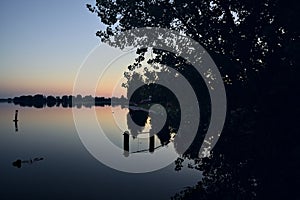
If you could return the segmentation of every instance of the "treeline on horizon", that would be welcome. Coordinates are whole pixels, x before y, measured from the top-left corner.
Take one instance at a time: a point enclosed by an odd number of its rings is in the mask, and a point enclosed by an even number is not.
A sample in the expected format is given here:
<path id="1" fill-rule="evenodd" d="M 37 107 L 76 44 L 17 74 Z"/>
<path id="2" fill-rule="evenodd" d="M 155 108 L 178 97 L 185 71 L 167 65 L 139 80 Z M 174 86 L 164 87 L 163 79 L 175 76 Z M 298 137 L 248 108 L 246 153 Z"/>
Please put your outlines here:
<path id="1" fill-rule="evenodd" d="M 29 107 L 42 108 L 47 106 L 48 107 L 52 107 L 56 106 L 57 107 L 61 106 L 65 108 L 71 107 L 75 107 L 81 108 L 82 106 L 86 107 L 99 106 L 111 105 L 111 101 L 113 100 L 115 102 L 121 103 L 125 101 L 127 99 L 123 96 L 121 96 L 121 98 L 114 97 L 110 98 L 100 97 L 94 97 L 90 95 L 84 97 L 80 95 L 75 96 L 69 95 L 65 95 L 61 97 L 59 96 L 53 97 L 55 96 L 46 96 L 41 94 L 37 94 L 35 95 L 24 95 L 17 97 L 5 99 L 0 100 L 1 102 L 14 103 L 15 105 L 19 105 L 23 107 Z"/>

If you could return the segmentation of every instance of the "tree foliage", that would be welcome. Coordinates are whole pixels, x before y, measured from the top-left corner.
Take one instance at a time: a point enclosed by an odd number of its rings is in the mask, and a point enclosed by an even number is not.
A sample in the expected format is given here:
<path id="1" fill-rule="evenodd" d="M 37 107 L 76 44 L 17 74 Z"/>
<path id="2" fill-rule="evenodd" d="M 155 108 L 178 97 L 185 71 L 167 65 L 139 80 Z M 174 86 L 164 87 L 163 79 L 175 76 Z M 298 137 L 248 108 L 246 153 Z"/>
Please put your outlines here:
<path id="1" fill-rule="evenodd" d="M 104 41 L 122 31 L 144 27 L 159 27 L 175 30 L 190 37 L 201 44 L 210 54 L 220 70 L 227 92 L 229 108 L 224 130 L 212 157 L 206 164 L 196 159 L 192 166 L 206 173 L 202 181 L 196 186 L 175 197 L 179 199 L 183 198 L 192 199 L 200 196 L 204 199 L 231 199 L 256 198 L 259 193 L 261 198 L 294 198 L 295 191 L 291 191 L 297 184 L 296 178 L 300 176 L 295 170 L 300 167 L 299 158 L 298 129 L 300 92 L 298 83 L 299 71 L 299 2 L 294 0 L 193 0 L 96 0 L 96 5 L 86 5 L 90 11 L 97 14 L 107 29 L 96 32 L 98 36 Z M 155 57 L 150 59 L 148 63 L 166 64 L 182 73 L 191 83 L 198 95 L 203 93 L 203 83 L 200 76 L 196 76 L 189 64 L 183 60 L 170 53 L 154 49 Z M 139 48 L 136 62 L 129 66 L 129 71 L 134 71 L 141 66 L 146 50 Z M 255 180 L 260 187 L 259 191 L 252 191 L 253 185 L 248 184 L 249 180 Z M 126 72 L 127 80 L 132 80 L 132 73 Z M 230 177 L 232 187 L 227 184 L 226 177 Z M 203 98 L 203 102 L 208 103 L 207 98 Z M 176 164 L 179 169 L 182 161 Z M 135 74 L 138 79 L 142 79 L 139 75 Z M 186 154 L 189 159 L 191 154 Z M 219 164 L 214 167 L 213 163 Z M 275 191 L 276 193 L 265 193 Z"/>
<path id="2" fill-rule="evenodd" d="M 143 27 L 161 27 L 179 31 L 194 39 L 207 49 L 217 63 L 225 79 L 231 84 L 235 82 L 250 82 L 254 79 L 253 83 L 264 73 L 276 72 L 284 70 L 294 70 L 298 58 L 296 54 L 299 44 L 299 37 L 298 33 L 299 27 L 297 20 L 299 17 L 298 13 L 299 7 L 297 1 L 284 1 L 256 0 L 252 1 L 228 0 L 191 1 L 183 0 L 154 0 L 150 1 L 146 0 L 130 0 L 126 1 L 118 0 L 97 0 L 95 6 L 88 5 L 90 11 L 97 13 L 103 23 L 107 26 L 105 30 L 98 31 L 97 35 L 103 40 L 121 31 Z"/>

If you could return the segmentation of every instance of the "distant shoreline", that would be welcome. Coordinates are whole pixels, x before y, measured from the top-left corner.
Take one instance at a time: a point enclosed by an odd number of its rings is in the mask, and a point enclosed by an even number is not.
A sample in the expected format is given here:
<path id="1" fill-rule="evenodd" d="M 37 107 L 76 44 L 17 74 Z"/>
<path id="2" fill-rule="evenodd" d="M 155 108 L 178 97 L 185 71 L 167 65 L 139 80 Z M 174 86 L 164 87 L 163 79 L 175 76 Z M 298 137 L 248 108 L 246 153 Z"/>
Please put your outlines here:
<path id="1" fill-rule="evenodd" d="M 14 99 L 10 98 L 0 98 L 0 103 L 12 103 L 12 100 Z"/>
<path id="2" fill-rule="evenodd" d="M 0 98 L 0 103 L 12 103 L 16 105 L 19 105 L 23 107 L 33 107 L 37 108 L 52 107 L 59 107 L 61 106 L 66 108 L 67 107 L 77 107 L 79 108 L 83 106 L 85 107 L 100 106 L 111 105 L 112 103 L 122 105 L 128 100 L 123 96 L 119 97 L 113 97 L 109 98 L 103 97 L 94 97 L 90 95 L 84 96 L 80 95 L 80 94 L 76 96 L 69 95 L 57 96 L 50 96 L 52 95 L 47 96 L 40 94 L 36 94 L 34 95 L 24 95 L 16 97 L 10 98 Z"/>

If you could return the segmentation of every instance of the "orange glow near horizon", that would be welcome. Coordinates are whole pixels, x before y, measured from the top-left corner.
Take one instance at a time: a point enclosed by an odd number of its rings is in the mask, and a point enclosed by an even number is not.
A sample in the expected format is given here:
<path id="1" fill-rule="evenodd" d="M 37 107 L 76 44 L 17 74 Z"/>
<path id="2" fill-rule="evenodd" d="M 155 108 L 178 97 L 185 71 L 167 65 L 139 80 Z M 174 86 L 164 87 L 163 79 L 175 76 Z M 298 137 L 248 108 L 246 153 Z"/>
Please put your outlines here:
<path id="1" fill-rule="evenodd" d="M 64 75 L 56 76 L 52 74 L 48 74 L 46 78 L 43 76 L 31 76 L 33 77 L 17 76 L 19 77 L 14 76 L 8 80 L 0 80 L 0 90 L 1 94 L 0 98 L 5 98 L 24 95 L 31 95 L 38 94 L 58 96 L 67 95 L 75 95 L 79 94 L 83 96 L 90 95 L 95 96 L 112 97 L 112 92 L 118 83 L 120 77 L 116 75 L 111 76 L 100 80 L 97 87 L 95 92 L 88 84 L 83 83 L 80 91 L 73 94 L 73 90 L 75 78 L 75 76 L 69 75 Z M 122 95 L 126 96 L 126 89 L 121 87 L 121 85 L 119 85 L 114 93 L 114 96 L 119 97 Z"/>
<path id="2" fill-rule="evenodd" d="M 36 60 L 32 61 L 34 64 L 18 61 L 11 66 L 5 75 L 2 74 L 2 78 L 0 80 L 0 98 L 5 98 L 24 95 L 31 95 L 38 94 L 58 96 L 67 95 L 73 95 L 75 96 L 79 94 L 83 96 L 90 95 L 94 96 L 113 97 L 111 96 L 119 97 L 122 95 L 126 96 L 127 92 L 126 88 L 121 87 L 122 83 L 127 82 L 123 75 L 126 70 L 128 65 L 132 64 L 136 55 L 134 51 L 124 52 L 118 49 L 114 49 L 106 45 L 100 45 L 89 53 L 86 60 L 81 65 L 79 60 L 72 60 L 68 63 L 62 60 L 63 64 L 54 62 L 44 63 L 42 68 L 36 63 L 43 63 L 42 58 L 37 57 Z"/>
<path id="3" fill-rule="evenodd" d="M 130 52 L 123 52 L 119 49 L 115 49 L 110 47 L 106 45 L 101 45 L 90 53 L 88 58 L 78 71 L 76 79 L 74 83 L 74 92 L 86 95 L 98 96 L 111 97 L 119 97 L 122 95 L 126 96 L 127 92 L 127 89 L 120 86 L 127 81 L 124 77 L 124 72 L 128 70 L 127 66 L 133 63 L 136 55 L 134 51 Z"/>
<path id="4" fill-rule="evenodd" d="M 122 95 L 126 96 L 127 92 L 126 88 L 121 87 L 121 83 L 122 83 L 125 81 L 121 79 L 124 78 L 117 75 L 118 74 L 114 74 L 106 78 L 105 76 L 99 80 L 96 90 L 96 94 L 101 96 L 102 95 L 108 97 L 114 96 L 119 97 Z"/>
<path id="5" fill-rule="evenodd" d="M 51 81 L 51 79 L 43 80 L 34 79 L 34 76 L 32 79 L 28 80 L 23 80 L 13 81 L 12 80 L 10 84 L 3 84 L 1 87 L 2 91 L 9 93 L 12 89 L 14 94 L 24 95 L 27 94 L 38 94 L 36 93 L 47 95 L 67 95 L 72 94 L 72 90 L 73 84 L 72 86 L 72 81 L 65 81 L 59 80 Z"/>

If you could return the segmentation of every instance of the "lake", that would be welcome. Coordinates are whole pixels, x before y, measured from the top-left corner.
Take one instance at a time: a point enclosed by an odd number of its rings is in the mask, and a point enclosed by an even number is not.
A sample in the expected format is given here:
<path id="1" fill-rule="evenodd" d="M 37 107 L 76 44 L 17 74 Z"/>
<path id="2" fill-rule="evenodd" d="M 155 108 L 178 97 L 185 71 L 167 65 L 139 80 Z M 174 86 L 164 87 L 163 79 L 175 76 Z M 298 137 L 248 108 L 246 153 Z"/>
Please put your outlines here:
<path id="1" fill-rule="evenodd" d="M 85 147 L 77 131 L 73 117 L 72 108 L 55 107 L 38 109 L 31 107 L 22 107 L 11 104 L 1 103 L 0 108 L 0 183 L 1 187 L 0 196 L 2 200 L 25 199 L 140 199 L 168 199 L 176 193 L 180 192 L 186 187 L 196 185 L 202 176 L 199 171 L 184 167 L 181 171 L 176 171 L 174 162 L 161 169 L 146 173 L 129 173 L 116 170 L 109 167 L 96 159 Z M 154 142 L 154 152 L 148 152 L 149 142 L 146 137 L 129 138 L 130 146 L 129 155 L 124 155 L 123 145 L 124 129 L 128 129 L 126 122 L 126 116 L 129 110 L 125 108 L 106 106 L 107 107 L 77 108 L 77 112 L 82 113 L 82 117 L 95 113 L 99 122 L 105 127 L 107 137 L 115 146 L 119 148 L 120 156 L 125 159 L 130 159 L 134 153 L 148 154 L 153 157 L 159 149 L 168 148 L 171 153 L 176 153 L 171 142 L 167 145 L 161 146 L 159 139 L 155 135 Z M 114 126 L 114 119 L 110 113 L 116 113 L 114 116 L 120 119 L 119 129 Z M 14 123 L 15 110 L 18 110 L 18 123 Z M 142 131 L 147 132 L 150 128 L 148 123 Z M 86 123 L 86 128 L 90 128 L 88 117 Z M 109 149 L 102 154 L 110 155 Z M 156 160 L 161 163 L 164 160 Z"/>

